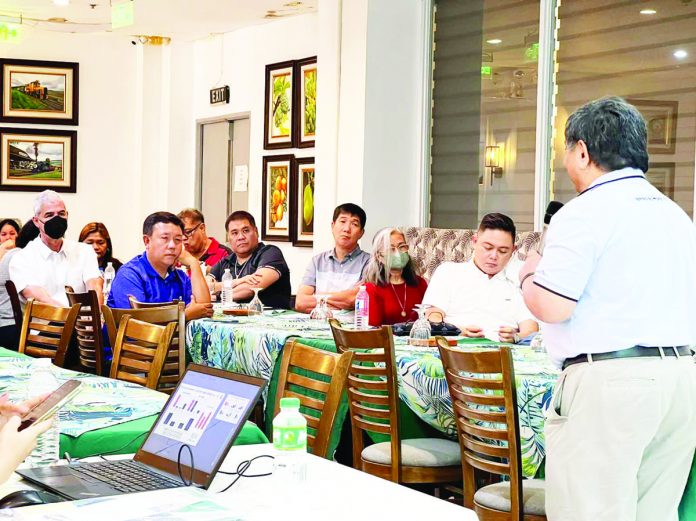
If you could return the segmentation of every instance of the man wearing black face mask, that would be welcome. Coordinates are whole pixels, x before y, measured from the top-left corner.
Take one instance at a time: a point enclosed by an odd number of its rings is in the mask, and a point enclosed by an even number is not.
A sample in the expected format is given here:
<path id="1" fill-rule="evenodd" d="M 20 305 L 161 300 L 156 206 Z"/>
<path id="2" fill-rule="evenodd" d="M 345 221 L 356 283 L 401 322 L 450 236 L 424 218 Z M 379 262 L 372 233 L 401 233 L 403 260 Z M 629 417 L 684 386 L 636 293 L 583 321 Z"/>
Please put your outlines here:
<path id="1" fill-rule="evenodd" d="M 64 239 L 68 224 L 67 220 L 68 214 L 64 202 L 56 192 L 47 189 L 35 199 L 33 221 L 40 230 L 40 235 L 14 256 L 9 266 L 10 277 L 23 299 L 33 298 L 38 301 L 56 306 L 68 306 L 68 301 L 65 292 L 65 285 L 71 286 L 78 294 L 94 288 L 102 304 L 102 281 L 98 267 L 98 262 L 93 249 L 88 245 Z"/>

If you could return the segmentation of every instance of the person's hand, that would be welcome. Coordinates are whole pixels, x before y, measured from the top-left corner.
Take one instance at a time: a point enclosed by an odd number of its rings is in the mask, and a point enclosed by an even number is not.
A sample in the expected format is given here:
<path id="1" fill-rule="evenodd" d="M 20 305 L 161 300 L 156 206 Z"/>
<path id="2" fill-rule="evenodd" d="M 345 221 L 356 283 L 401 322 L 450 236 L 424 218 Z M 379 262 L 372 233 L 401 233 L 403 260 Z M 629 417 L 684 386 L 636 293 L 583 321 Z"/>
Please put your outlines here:
<path id="1" fill-rule="evenodd" d="M 519 280 L 521 281 L 527 274 L 535 272 L 538 265 L 542 257 L 536 250 L 529 252 L 525 262 L 521 268 L 519 272 Z"/>
<path id="2" fill-rule="evenodd" d="M 250 287 L 257 287 L 261 281 L 261 277 L 258 273 L 255 273 L 236 279 L 235 280 L 234 288 L 235 287 L 242 284 L 246 284 Z"/>
<path id="3" fill-rule="evenodd" d="M 191 302 L 185 309 L 186 320 L 192 320 L 202 318 L 207 318 L 212 317 L 213 313 L 213 307 L 212 303 L 201 303 Z"/>
<path id="4" fill-rule="evenodd" d="M 0 396 L 0 429 L 4 426 L 11 417 L 16 416 L 22 417 L 37 405 L 46 399 L 51 393 L 45 393 L 19 403 L 9 402 L 7 394 Z"/>
<path id="5" fill-rule="evenodd" d="M 462 330 L 462 336 L 473 338 L 483 338 L 484 334 L 482 328 L 478 326 L 471 325 L 469 326 L 465 326 Z"/>
<path id="6" fill-rule="evenodd" d="M 37 423 L 35 423 L 22 431 L 18 430 L 21 423 L 20 417 L 16 415 L 12 415 L 7 421 L 0 430 L 0 445 L 3 449 L 0 455 L 0 484 L 4 482 L 11 474 L 26 458 L 36 446 L 37 441 L 37 437 L 47 431 L 52 425 L 52 420 L 50 419 Z"/>
<path id="7" fill-rule="evenodd" d="M 499 333 L 499 339 L 501 342 L 512 343 L 517 343 L 518 338 L 517 338 L 518 329 L 515 327 L 505 326 L 501 326 L 498 331 Z"/>
<path id="8" fill-rule="evenodd" d="M 443 310 L 435 307 L 429 307 L 425 312 L 426 319 L 435 323 L 440 323 L 444 321 L 445 314 Z"/>
<path id="9" fill-rule="evenodd" d="M 11 249 L 15 248 L 15 240 L 13 239 L 9 239 L 0 244 L 0 250 L 5 251 L 11 250 Z"/>
<path id="10" fill-rule="evenodd" d="M 182 265 L 192 270 L 193 265 L 199 265 L 199 261 L 190 253 L 183 247 L 178 260 Z"/>

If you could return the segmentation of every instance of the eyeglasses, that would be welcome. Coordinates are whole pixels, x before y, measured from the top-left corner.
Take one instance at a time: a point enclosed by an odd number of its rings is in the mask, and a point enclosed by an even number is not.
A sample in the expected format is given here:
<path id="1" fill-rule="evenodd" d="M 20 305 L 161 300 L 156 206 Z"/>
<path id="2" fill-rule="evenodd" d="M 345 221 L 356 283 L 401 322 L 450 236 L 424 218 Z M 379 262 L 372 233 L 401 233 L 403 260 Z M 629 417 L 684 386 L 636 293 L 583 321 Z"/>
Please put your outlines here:
<path id="1" fill-rule="evenodd" d="M 186 238 L 190 238 L 193 234 L 203 223 L 201 222 L 192 228 L 187 230 L 186 228 L 183 233 Z"/>
<path id="2" fill-rule="evenodd" d="M 391 246 L 390 249 L 391 252 L 405 253 L 409 251 L 409 246 L 406 244 L 401 244 L 397 246 Z"/>

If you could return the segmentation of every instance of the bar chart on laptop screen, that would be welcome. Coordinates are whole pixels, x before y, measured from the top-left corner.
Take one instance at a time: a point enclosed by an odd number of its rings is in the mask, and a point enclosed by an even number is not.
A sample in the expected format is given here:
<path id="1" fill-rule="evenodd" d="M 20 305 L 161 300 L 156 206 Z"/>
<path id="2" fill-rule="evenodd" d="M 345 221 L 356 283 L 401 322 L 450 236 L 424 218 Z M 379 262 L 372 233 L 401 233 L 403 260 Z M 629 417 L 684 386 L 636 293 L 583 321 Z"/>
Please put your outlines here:
<path id="1" fill-rule="evenodd" d="M 196 446 L 210 422 L 215 412 L 220 406 L 225 396 L 223 393 L 187 384 L 181 384 L 175 396 L 163 414 L 165 418 L 156 426 L 155 433 L 192 446 Z"/>

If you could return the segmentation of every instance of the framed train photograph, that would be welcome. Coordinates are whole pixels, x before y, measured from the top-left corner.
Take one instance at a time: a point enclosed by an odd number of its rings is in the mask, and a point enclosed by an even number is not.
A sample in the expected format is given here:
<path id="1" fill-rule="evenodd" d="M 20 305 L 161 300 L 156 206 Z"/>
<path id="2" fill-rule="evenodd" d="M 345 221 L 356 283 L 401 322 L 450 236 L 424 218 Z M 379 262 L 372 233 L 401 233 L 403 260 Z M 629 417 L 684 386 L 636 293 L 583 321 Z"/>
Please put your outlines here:
<path id="1" fill-rule="evenodd" d="M 0 128 L 0 191 L 40 191 L 51 189 L 60 192 L 76 193 L 77 156 L 77 132 L 70 130 L 54 130 L 19 128 Z"/>
<path id="2" fill-rule="evenodd" d="M 2 109 L 0 113 L 0 122 L 78 125 L 79 93 L 79 64 L 72 62 L 61 62 L 28 60 L 0 59 L 0 69 L 2 73 L 2 81 L 0 85 L 0 95 L 2 99 Z"/>

